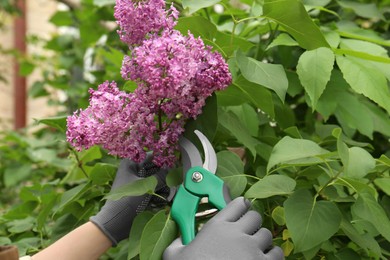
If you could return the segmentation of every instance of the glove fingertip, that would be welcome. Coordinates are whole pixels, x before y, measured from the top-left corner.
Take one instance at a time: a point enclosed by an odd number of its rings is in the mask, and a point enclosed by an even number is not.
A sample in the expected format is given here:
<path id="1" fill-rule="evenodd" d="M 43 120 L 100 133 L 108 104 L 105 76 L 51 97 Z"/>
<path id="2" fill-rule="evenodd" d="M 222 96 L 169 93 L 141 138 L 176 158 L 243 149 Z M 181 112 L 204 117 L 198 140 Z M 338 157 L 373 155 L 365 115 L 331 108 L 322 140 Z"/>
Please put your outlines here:
<path id="1" fill-rule="evenodd" d="M 182 245 L 182 241 L 181 237 L 179 237 L 173 241 L 165 250 L 163 254 L 163 260 L 167 260 L 175 258 L 174 257 L 175 255 L 176 257 L 178 253 L 182 247 L 184 247 L 183 243 Z"/>

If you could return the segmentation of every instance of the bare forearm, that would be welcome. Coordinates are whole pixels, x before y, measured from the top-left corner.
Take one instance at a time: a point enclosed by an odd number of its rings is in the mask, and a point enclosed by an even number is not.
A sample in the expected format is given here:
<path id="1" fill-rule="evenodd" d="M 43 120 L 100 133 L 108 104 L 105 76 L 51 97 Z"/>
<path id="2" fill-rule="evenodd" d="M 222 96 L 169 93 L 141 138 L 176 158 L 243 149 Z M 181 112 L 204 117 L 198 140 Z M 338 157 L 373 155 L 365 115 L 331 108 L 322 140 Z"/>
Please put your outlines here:
<path id="1" fill-rule="evenodd" d="M 109 249 L 112 245 L 110 240 L 91 222 L 88 222 L 74 230 L 51 245 L 47 248 L 38 253 L 31 258 L 34 260 L 71 260 L 78 259 L 89 260 L 96 259 Z"/>

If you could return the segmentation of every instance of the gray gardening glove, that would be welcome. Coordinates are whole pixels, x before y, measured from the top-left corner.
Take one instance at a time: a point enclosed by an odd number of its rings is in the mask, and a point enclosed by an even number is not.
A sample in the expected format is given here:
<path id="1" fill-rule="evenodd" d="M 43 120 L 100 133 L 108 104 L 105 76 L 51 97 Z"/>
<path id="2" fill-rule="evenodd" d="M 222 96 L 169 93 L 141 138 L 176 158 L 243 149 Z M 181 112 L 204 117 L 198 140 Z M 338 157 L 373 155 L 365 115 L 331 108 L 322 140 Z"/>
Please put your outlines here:
<path id="1" fill-rule="evenodd" d="M 163 257 L 164 260 L 199 260 L 203 259 L 212 260 L 261 260 L 265 259 L 274 260 L 284 259 L 284 254 L 280 247 L 272 247 L 272 234 L 267 228 L 261 228 L 261 217 L 259 213 L 254 211 L 248 211 L 250 203 L 241 196 L 231 202 L 215 216 L 205 224 L 191 243 L 186 246 L 182 245 L 181 238 L 176 239 L 165 251 Z"/>
<path id="2" fill-rule="evenodd" d="M 132 223 L 135 217 L 153 203 L 155 197 L 149 194 L 139 196 L 128 196 L 115 201 L 108 200 L 97 214 L 97 215 L 90 218 L 90 221 L 96 225 L 111 241 L 114 247 L 123 239 L 128 238 Z M 139 164 L 127 159 L 123 159 L 120 164 L 111 189 L 111 191 L 121 186 L 149 176 L 153 175 L 157 178 L 158 182 L 156 189 L 156 193 L 164 195 L 163 193 L 169 193 L 169 189 L 165 183 L 165 177 L 168 171 L 159 168 L 152 163 L 152 155 L 148 154 L 147 158 L 143 162 Z"/>

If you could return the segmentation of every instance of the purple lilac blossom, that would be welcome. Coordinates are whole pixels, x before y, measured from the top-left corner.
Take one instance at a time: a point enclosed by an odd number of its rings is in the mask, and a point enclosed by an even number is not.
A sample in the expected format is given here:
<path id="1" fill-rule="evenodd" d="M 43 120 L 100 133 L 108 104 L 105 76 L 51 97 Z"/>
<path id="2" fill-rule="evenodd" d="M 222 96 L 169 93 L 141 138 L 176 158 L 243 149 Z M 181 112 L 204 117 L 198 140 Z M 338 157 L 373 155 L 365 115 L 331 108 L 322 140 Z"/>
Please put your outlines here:
<path id="1" fill-rule="evenodd" d="M 179 31 L 173 30 L 165 30 L 161 36 L 151 38 L 144 41 L 142 45 L 135 47 L 132 52 L 132 56 L 125 56 L 122 66 L 122 77 L 128 80 L 132 80 L 138 83 L 138 87 L 135 92 L 139 97 L 147 102 L 152 100 L 160 102 L 162 111 L 169 117 L 174 117 L 178 115 L 188 118 L 195 118 L 199 115 L 207 97 L 211 96 L 213 92 L 226 88 L 231 83 L 231 76 L 229 72 L 228 67 L 222 56 L 217 52 L 212 52 L 210 47 L 206 47 L 200 38 L 196 38 L 188 32 L 188 36 L 183 36 Z"/>
<path id="2" fill-rule="evenodd" d="M 123 79 L 136 81 L 138 88 L 132 93 L 127 93 L 119 90 L 115 82 L 105 82 L 98 86 L 97 90 L 90 89 L 90 104 L 86 109 L 77 111 L 67 119 L 67 140 L 78 150 L 87 149 L 94 145 L 100 145 L 111 154 L 124 158 L 129 158 L 137 162 L 144 160 L 147 151 L 153 151 L 155 164 L 162 167 L 172 167 L 176 160 L 176 153 L 180 136 L 184 131 L 184 125 L 188 119 L 197 117 L 201 112 L 206 100 L 214 91 L 226 88 L 231 82 L 231 76 L 226 63 L 220 54 L 216 52 L 212 52 L 210 47 L 205 46 L 200 38 L 196 38 L 189 32 L 187 37 L 172 29 L 176 22 L 178 12 L 172 7 L 165 12 L 163 0 L 117 0 L 115 8 L 115 17 L 120 27 L 119 33 L 121 40 L 128 44 L 132 54 L 124 58 L 121 71 Z"/>
<path id="3" fill-rule="evenodd" d="M 160 166 L 172 167 L 176 159 L 175 152 L 178 148 L 178 141 L 180 136 L 184 130 L 184 120 L 173 121 L 169 123 L 165 121 L 162 124 L 162 130 L 158 129 L 158 123 L 155 119 L 159 110 L 157 105 L 145 105 L 142 100 L 132 93 L 126 93 L 118 89 L 115 82 L 110 83 L 107 81 L 98 86 L 98 90 L 90 89 L 90 104 L 86 109 L 77 111 L 71 116 L 67 118 L 67 141 L 78 150 L 87 149 L 95 145 L 100 145 L 112 155 L 118 156 L 122 158 L 130 158 L 136 162 L 140 162 L 144 160 L 146 156 L 146 151 L 154 151 L 154 162 Z"/>
<path id="4" fill-rule="evenodd" d="M 123 42 L 130 46 L 141 44 L 144 39 L 165 29 L 172 29 L 176 24 L 176 20 L 178 17 L 178 12 L 172 5 L 169 10 L 165 10 L 165 0 L 116 0 L 116 4 L 114 10 L 114 15 L 120 28 L 118 31 L 120 38 Z"/>

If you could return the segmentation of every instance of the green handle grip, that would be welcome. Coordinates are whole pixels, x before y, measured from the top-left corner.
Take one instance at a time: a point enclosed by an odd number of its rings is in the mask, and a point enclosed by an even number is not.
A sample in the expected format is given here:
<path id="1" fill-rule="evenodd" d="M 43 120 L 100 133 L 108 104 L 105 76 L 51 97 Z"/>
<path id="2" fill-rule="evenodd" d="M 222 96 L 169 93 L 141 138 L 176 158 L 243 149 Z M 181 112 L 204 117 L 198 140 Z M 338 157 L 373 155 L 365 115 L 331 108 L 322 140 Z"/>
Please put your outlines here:
<path id="1" fill-rule="evenodd" d="M 171 216 L 179 226 L 182 236 L 182 241 L 184 245 L 188 244 L 195 238 L 195 217 L 201 197 L 208 197 L 210 203 L 220 210 L 226 206 L 231 200 L 229 192 L 227 187 L 221 179 L 204 168 L 197 166 L 188 170 L 185 176 L 184 184 L 180 186 L 175 197 L 171 210 Z"/>
<path id="2" fill-rule="evenodd" d="M 197 211 L 199 203 L 201 198 L 193 195 L 185 189 L 183 185 L 180 185 L 171 209 L 171 215 L 173 219 L 178 225 L 181 232 L 183 245 L 187 245 L 194 239 L 195 235 L 195 215 Z"/>

